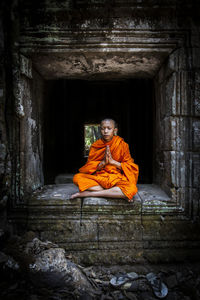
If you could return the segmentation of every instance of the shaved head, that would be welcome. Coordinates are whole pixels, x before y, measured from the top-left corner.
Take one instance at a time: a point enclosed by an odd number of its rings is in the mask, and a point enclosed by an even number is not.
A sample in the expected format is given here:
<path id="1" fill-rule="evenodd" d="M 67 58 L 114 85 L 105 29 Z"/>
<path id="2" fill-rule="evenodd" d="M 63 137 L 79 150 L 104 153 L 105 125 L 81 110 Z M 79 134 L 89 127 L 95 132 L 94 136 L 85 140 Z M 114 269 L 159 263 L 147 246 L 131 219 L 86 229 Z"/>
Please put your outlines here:
<path id="1" fill-rule="evenodd" d="M 111 141 L 114 135 L 117 135 L 117 131 L 118 131 L 117 125 L 115 121 L 115 120 L 108 118 L 102 120 L 100 125 L 101 135 L 104 141 L 108 142 Z"/>
<path id="2" fill-rule="evenodd" d="M 104 121 L 108 121 L 113 123 L 114 124 L 114 128 L 118 128 L 116 121 L 110 118 L 106 118 L 102 120 L 101 121 L 101 125 Z"/>

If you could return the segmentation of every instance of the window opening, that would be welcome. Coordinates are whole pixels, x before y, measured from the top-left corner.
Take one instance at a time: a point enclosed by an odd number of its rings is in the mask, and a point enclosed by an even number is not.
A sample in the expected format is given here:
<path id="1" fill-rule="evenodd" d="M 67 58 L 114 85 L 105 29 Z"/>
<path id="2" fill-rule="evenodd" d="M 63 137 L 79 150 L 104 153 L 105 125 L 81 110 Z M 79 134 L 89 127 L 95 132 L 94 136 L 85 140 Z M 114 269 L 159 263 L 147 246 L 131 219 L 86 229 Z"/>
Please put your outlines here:
<path id="1" fill-rule="evenodd" d="M 100 139 L 101 135 L 100 128 L 100 124 L 84 124 L 84 157 L 88 157 L 90 148 L 93 143 L 97 140 Z"/>

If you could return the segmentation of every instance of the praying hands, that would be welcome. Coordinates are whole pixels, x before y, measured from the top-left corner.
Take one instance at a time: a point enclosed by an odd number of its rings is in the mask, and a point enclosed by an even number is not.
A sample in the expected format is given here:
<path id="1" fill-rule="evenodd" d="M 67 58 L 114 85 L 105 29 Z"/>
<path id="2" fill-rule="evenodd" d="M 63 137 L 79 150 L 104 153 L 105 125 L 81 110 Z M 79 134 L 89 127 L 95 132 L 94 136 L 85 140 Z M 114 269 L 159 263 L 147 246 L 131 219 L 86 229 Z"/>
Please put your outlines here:
<path id="1" fill-rule="evenodd" d="M 121 163 L 117 161 L 114 160 L 111 153 L 110 148 L 107 144 L 106 149 L 104 159 L 100 162 L 97 168 L 97 170 L 100 170 L 108 164 L 113 165 L 120 169 L 121 169 Z"/>

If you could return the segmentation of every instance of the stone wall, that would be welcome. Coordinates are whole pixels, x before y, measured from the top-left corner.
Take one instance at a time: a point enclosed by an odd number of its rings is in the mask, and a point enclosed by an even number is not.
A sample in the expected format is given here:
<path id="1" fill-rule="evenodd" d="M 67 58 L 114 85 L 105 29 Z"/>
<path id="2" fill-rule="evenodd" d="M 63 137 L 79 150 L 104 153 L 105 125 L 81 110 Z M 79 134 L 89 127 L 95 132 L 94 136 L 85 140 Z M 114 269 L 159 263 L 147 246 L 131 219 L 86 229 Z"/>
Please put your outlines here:
<path id="1" fill-rule="evenodd" d="M 3 21 L 4 26 L 0 36 L 5 36 L 5 44 L 1 44 L 1 53 L 5 53 L 5 59 L 2 63 L 4 68 L 0 81 L 0 100 L 4 111 L 0 116 L 1 135 L 0 174 L 3 183 L 1 197 L 5 203 L 8 195 L 10 207 L 18 209 L 26 208 L 27 195 L 35 189 L 43 185 L 42 160 L 43 147 L 42 142 L 42 105 L 46 79 L 71 78 L 91 80 L 125 78 L 154 78 L 156 99 L 155 108 L 156 121 L 154 139 L 155 143 L 154 168 L 154 182 L 159 184 L 185 212 L 189 217 L 196 218 L 199 214 L 199 204 L 200 144 L 199 140 L 200 124 L 200 61 L 199 57 L 200 41 L 200 25 L 199 6 L 197 2 L 188 0 L 182 1 L 157 0 L 125 1 L 118 0 L 112 1 L 101 0 L 97 1 L 42 1 L 38 2 L 20 0 L 7 3 L 3 1 L 4 16 Z"/>

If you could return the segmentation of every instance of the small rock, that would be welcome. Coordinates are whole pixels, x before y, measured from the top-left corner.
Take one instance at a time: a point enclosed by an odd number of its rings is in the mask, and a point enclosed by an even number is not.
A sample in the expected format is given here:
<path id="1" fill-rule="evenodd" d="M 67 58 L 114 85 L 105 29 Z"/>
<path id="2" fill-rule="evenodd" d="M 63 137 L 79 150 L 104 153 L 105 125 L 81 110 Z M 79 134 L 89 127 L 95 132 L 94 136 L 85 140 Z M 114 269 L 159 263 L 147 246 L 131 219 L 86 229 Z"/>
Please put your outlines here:
<path id="1" fill-rule="evenodd" d="M 48 286 L 52 288 L 56 288 L 68 285 L 69 286 L 73 286 L 78 289 L 83 290 L 93 290 L 91 285 L 88 279 L 74 263 L 70 261 L 65 258 L 65 250 L 61 248 L 51 248 L 41 252 L 35 256 L 35 262 L 29 265 L 30 277 L 34 285 L 41 286 Z M 37 254 L 37 248 L 35 252 Z"/>
<path id="2" fill-rule="evenodd" d="M 38 238 L 34 238 L 32 241 L 27 243 L 24 253 L 29 254 L 37 255 L 43 251 L 52 248 L 56 248 L 60 247 L 58 245 L 53 243 L 49 241 L 41 242 Z"/>

